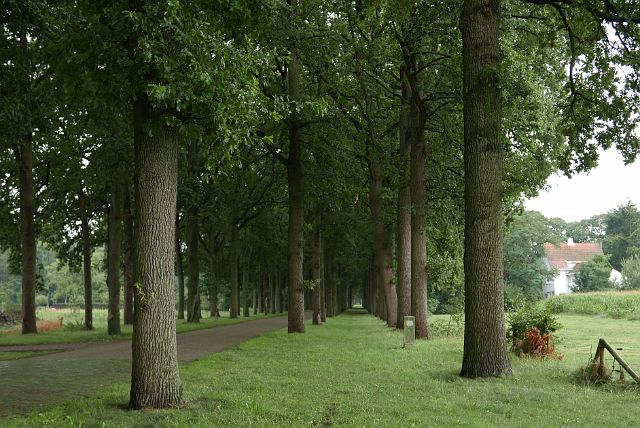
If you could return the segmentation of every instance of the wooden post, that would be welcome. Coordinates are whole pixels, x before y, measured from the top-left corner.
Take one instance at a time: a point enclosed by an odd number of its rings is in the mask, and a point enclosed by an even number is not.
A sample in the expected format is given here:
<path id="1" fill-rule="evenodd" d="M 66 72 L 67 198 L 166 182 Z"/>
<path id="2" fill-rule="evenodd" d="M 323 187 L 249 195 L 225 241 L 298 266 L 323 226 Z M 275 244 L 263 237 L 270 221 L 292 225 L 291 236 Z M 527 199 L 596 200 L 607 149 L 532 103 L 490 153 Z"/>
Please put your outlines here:
<path id="1" fill-rule="evenodd" d="M 610 346 L 605 339 L 601 338 L 599 341 L 598 345 L 594 359 L 594 364 L 598 364 L 602 365 L 604 362 L 604 349 L 606 349 L 620 365 L 621 367 L 625 369 L 634 380 L 638 383 L 640 383 L 640 378 L 635 372 L 622 358 L 615 349 Z"/>

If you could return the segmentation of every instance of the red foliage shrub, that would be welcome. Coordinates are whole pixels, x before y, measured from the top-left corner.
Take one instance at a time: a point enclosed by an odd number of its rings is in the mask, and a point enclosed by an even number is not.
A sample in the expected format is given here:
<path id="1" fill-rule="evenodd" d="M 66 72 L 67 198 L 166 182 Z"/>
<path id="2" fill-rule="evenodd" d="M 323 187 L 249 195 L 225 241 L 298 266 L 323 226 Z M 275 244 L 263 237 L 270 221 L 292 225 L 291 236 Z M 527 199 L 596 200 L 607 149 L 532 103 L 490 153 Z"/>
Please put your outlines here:
<path id="1" fill-rule="evenodd" d="M 534 327 L 524 332 L 521 339 L 517 341 L 515 348 L 517 355 L 523 357 L 523 356 L 543 358 L 554 358 L 562 360 L 563 356 L 555 353 L 552 336 L 548 333 L 541 335 L 539 330 Z"/>

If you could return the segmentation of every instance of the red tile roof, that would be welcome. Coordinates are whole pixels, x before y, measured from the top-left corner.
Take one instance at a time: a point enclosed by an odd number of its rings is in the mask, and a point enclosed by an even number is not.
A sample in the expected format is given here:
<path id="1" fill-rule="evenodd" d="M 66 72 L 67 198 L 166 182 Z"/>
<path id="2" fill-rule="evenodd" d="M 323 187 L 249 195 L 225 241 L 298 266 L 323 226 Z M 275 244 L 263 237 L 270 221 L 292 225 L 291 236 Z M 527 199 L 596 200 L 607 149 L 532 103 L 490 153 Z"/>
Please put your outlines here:
<path id="1" fill-rule="evenodd" d="M 595 256 L 603 254 L 601 243 L 579 243 L 571 244 L 563 243 L 557 246 L 551 243 L 545 243 L 544 246 L 548 261 L 552 269 L 569 269 L 567 262 L 585 262 L 594 258 Z"/>

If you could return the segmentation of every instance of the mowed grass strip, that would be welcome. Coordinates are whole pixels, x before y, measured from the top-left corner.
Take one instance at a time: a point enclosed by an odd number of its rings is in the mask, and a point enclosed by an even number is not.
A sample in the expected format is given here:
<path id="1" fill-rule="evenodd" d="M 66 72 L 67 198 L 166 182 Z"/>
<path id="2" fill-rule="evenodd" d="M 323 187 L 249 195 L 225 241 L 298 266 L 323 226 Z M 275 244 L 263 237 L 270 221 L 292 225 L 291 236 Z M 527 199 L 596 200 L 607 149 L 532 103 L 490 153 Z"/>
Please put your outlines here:
<path id="1" fill-rule="evenodd" d="M 13 351 L 11 352 L 0 352 L 0 361 L 9 361 L 27 358 L 31 358 L 30 357 L 43 355 L 53 352 L 51 351 L 25 352 Z"/>
<path id="2" fill-rule="evenodd" d="M 53 311 L 40 308 L 37 312 L 38 319 L 49 323 L 57 322 L 62 317 L 64 327 L 41 332 L 37 334 L 23 335 L 19 333 L 20 326 L 14 327 L 18 332 L 0 331 L 0 346 L 9 345 L 26 345 L 104 341 L 130 339 L 132 332 L 132 325 L 121 325 L 122 335 L 107 335 L 107 309 L 97 309 L 93 311 L 93 330 L 84 330 L 83 325 L 84 315 L 83 311 L 70 309 Z M 285 315 L 287 314 L 263 314 L 251 315 L 248 319 L 241 316 L 235 319 L 230 319 L 227 312 L 222 312 L 220 318 L 203 317 L 199 323 L 188 323 L 184 320 L 177 320 L 176 328 L 179 333 L 233 324 Z"/>
<path id="3" fill-rule="evenodd" d="M 506 378 L 475 380 L 458 378 L 462 353 L 462 339 L 458 337 L 421 341 L 412 349 L 401 349 L 402 335 L 370 315 L 351 313 L 329 319 L 324 326 L 307 325 L 307 334 L 289 334 L 281 330 L 247 342 L 236 348 L 181 367 L 186 404 L 183 408 L 159 411 L 122 411 L 128 397 L 128 384 L 115 385 L 96 397 L 70 402 L 25 418 L 2 421 L 7 426 L 100 426 L 104 421 L 111 427 L 144 427 L 179 426 L 200 427 L 223 426 L 287 427 L 318 426 L 398 427 L 411 426 L 611 426 L 636 426 L 640 418 L 639 393 L 637 388 L 590 388 L 575 384 L 573 373 L 578 366 L 587 363 L 590 343 L 595 348 L 599 336 L 608 336 L 615 341 L 628 341 L 628 348 L 638 349 L 637 322 L 577 316 L 560 318 L 566 326 L 557 349 L 566 357 L 561 361 L 512 358 L 515 374 Z"/>

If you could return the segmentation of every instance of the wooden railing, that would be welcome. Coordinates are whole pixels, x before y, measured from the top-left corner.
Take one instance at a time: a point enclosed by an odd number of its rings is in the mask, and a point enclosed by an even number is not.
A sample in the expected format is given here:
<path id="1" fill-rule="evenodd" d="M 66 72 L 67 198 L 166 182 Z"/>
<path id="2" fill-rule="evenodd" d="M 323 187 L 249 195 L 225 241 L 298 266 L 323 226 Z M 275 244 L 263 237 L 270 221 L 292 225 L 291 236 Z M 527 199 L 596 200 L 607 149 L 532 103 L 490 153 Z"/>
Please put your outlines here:
<path id="1" fill-rule="evenodd" d="M 604 365 L 604 354 L 605 348 L 619 364 L 629 375 L 638 383 L 640 383 L 640 378 L 636 372 L 629 366 L 613 347 L 611 347 L 605 339 L 601 338 L 599 341 L 598 345 L 594 359 L 594 365 L 597 365 L 601 367 Z"/>

